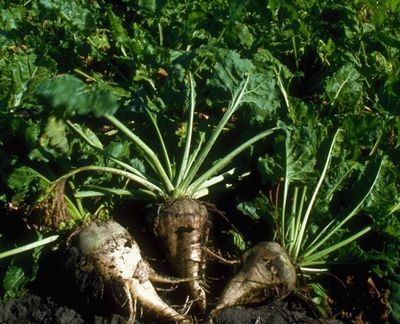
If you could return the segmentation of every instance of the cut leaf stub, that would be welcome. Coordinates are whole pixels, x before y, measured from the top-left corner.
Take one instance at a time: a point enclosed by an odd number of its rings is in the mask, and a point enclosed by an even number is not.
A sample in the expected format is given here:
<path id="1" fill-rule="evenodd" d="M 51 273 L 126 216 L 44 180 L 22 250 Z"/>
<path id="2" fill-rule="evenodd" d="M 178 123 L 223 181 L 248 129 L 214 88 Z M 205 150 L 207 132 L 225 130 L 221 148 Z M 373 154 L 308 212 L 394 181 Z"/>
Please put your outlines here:
<path id="1" fill-rule="evenodd" d="M 296 281 L 296 271 L 286 252 L 278 243 L 272 242 L 261 242 L 243 254 L 242 266 L 238 273 L 232 278 L 225 288 L 216 307 L 211 313 L 212 316 L 219 312 L 223 308 L 239 305 L 249 304 L 261 302 L 267 299 L 281 298 L 285 296 L 295 287 Z"/>

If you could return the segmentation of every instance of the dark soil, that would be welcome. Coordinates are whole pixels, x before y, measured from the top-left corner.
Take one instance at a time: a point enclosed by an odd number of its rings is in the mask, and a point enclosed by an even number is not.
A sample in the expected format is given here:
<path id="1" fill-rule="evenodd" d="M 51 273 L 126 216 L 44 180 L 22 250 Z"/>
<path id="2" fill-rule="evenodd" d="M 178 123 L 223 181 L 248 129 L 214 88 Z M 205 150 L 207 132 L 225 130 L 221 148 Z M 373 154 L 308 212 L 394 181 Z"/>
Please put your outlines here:
<path id="1" fill-rule="evenodd" d="M 9 323 L 32 324 L 36 323 L 45 324 L 51 324 L 55 323 L 60 324 L 80 324 L 85 322 L 78 313 L 71 309 L 65 306 L 59 306 L 50 298 L 45 299 L 38 296 L 26 294 L 25 296 L 11 300 L 3 304 L 0 304 L 0 323 Z"/>
<path id="2" fill-rule="evenodd" d="M 99 316 L 94 316 L 92 320 L 86 321 L 74 310 L 65 306 L 58 306 L 50 297 L 44 298 L 34 295 L 27 294 L 25 296 L 12 300 L 0 305 L 0 323 L 9 324 L 19 323 L 22 324 L 78 324 L 86 323 L 103 324 L 125 324 L 126 320 L 121 315 L 113 314 L 107 317 Z M 292 323 L 315 324 L 319 323 L 324 324 L 339 324 L 344 322 L 333 319 L 314 319 L 308 316 L 304 310 L 305 309 L 289 310 L 287 303 L 277 303 L 275 304 L 260 306 L 255 308 L 239 306 L 225 309 L 214 320 L 213 324 L 251 324 L 255 323 L 259 324 L 266 323 L 283 324 Z"/>
<path id="3" fill-rule="evenodd" d="M 117 305 L 105 293 L 102 300 L 91 300 L 72 283 L 70 274 L 66 272 L 60 260 L 62 254 L 53 252 L 43 255 L 39 272 L 35 281 L 27 287 L 30 293 L 18 298 L 0 304 L 0 324 L 14 324 L 18 323 L 27 324 L 67 323 L 72 324 L 84 323 L 95 324 L 126 324 L 126 315 L 123 309 Z M 285 301 L 284 302 L 267 305 L 260 305 L 256 307 L 245 307 L 239 306 L 226 309 L 220 312 L 214 320 L 214 324 L 279 323 L 330 323 L 334 324 L 343 322 L 332 320 L 316 320 L 314 315 L 306 306 L 297 302 Z M 137 323 L 164 323 L 156 318 L 150 318 L 148 314 L 141 314 L 139 306 L 137 314 Z M 165 293 L 165 297 L 173 301 L 173 293 Z M 199 324 L 206 323 L 206 318 L 196 318 Z M 212 288 L 216 288 L 215 281 Z M 214 302 L 217 297 L 213 297 Z"/>
<path id="4" fill-rule="evenodd" d="M 288 309 L 288 304 L 284 303 L 276 303 L 269 305 L 265 305 L 253 308 L 240 306 L 228 308 L 222 311 L 214 321 L 215 324 L 262 324 L 266 323 L 281 324 L 295 323 L 312 324 L 339 324 L 344 322 L 334 319 L 317 319 L 309 317 L 306 313 L 304 309 L 292 310 Z"/>

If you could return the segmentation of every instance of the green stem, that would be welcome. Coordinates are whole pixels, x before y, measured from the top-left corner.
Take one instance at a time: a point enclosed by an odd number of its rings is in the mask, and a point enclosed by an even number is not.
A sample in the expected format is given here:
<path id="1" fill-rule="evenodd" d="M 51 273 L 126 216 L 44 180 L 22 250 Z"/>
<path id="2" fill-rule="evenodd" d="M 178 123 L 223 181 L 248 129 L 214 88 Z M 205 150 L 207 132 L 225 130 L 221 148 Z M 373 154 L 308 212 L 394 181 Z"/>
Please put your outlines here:
<path id="1" fill-rule="evenodd" d="M 99 144 L 94 143 L 80 128 L 75 125 L 70 121 L 67 120 L 68 125 L 90 146 L 112 161 L 128 171 L 159 186 L 160 185 L 158 181 L 144 174 L 137 169 L 130 165 L 112 156 L 108 151 L 104 150 L 100 142 L 99 143 Z"/>
<path id="2" fill-rule="evenodd" d="M 301 221 L 303 213 L 304 204 L 306 201 L 306 196 L 308 187 L 304 185 L 302 195 L 298 212 L 296 216 L 296 229 L 291 246 L 291 253 L 290 255 L 294 258 L 292 259 L 297 259 L 297 255 L 292 255 L 293 250 L 296 244 L 296 242 L 300 242 L 298 240 L 298 235 L 300 231 Z"/>
<path id="3" fill-rule="evenodd" d="M 279 87 L 284 98 L 286 106 L 287 106 L 288 110 L 289 112 L 290 110 L 290 103 L 288 95 L 283 84 L 283 82 L 280 76 L 280 71 L 277 71 L 275 67 L 274 66 L 274 71 L 277 76 L 278 84 Z"/>
<path id="4" fill-rule="evenodd" d="M 302 220 L 302 224 L 299 233 L 296 243 L 295 256 L 299 256 L 300 248 L 303 243 L 303 239 L 310 215 L 315 201 L 322 184 L 325 178 L 330 162 L 332 155 L 333 149 L 336 142 L 337 137 L 340 131 L 341 130 L 337 130 L 332 141 L 324 167 L 318 182 L 309 203 L 306 211 Z"/>
<path id="5" fill-rule="evenodd" d="M 231 162 L 231 160 L 235 157 L 245 149 L 256 142 L 271 134 L 280 128 L 276 127 L 271 129 L 264 131 L 253 137 L 242 144 L 228 154 L 222 159 L 218 161 L 195 181 L 188 187 L 187 193 L 190 195 L 194 194 L 199 188 L 204 189 L 201 185 L 215 174 L 221 170 L 227 165 Z"/>
<path id="6" fill-rule="evenodd" d="M 58 239 L 59 235 L 54 235 L 49 237 L 48 237 L 32 243 L 16 248 L 0 253 L 0 259 L 4 258 L 20 253 L 39 247 L 45 245 L 54 241 Z"/>
<path id="7" fill-rule="evenodd" d="M 310 246 L 314 246 L 312 245 L 319 241 L 331 227 L 335 222 L 335 219 L 333 219 L 322 229 L 309 245 Z"/>
<path id="8" fill-rule="evenodd" d="M 167 173 L 169 178 L 172 179 L 172 174 L 171 163 L 169 157 L 168 151 L 167 149 L 164 141 L 157 123 L 157 117 L 147 109 L 146 110 L 152 122 L 157 134 L 162 150 L 162 151 L 166 165 L 166 167 Z"/>
<path id="9" fill-rule="evenodd" d="M 304 261 L 300 262 L 300 266 L 309 266 L 311 265 L 320 264 L 322 258 L 331 253 L 348 244 L 362 236 L 371 230 L 371 227 L 366 227 L 360 231 L 344 240 L 333 245 L 314 254 L 306 255 L 308 256 L 304 258 Z"/>
<path id="10" fill-rule="evenodd" d="M 86 78 L 94 82 L 97 82 L 97 79 L 94 78 L 86 73 L 80 69 L 79 68 L 75 68 L 74 71 L 79 74 L 80 74 Z"/>
<path id="11" fill-rule="evenodd" d="M 163 47 L 163 31 L 161 23 L 160 22 L 156 25 L 158 25 L 159 37 L 159 46 L 162 47 Z"/>
<path id="12" fill-rule="evenodd" d="M 64 198 L 66 202 L 69 214 L 74 220 L 83 219 L 85 215 L 85 211 L 83 206 L 81 200 L 75 197 L 76 204 L 74 204 L 70 198 L 66 195 L 64 195 Z M 76 189 L 74 184 L 72 183 L 74 182 L 69 181 L 68 183 L 73 191 L 75 192 Z"/>
<path id="13" fill-rule="evenodd" d="M 289 171 L 288 162 L 286 158 L 285 176 L 284 183 L 283 197 L 282 204 L 281 216 L 280 225 L 279 227 L 281 232 L 281 237 L 284 242 L 286 239 L 286 211 L 287 199 L 289 192 L 290 180 Z M 285 129 L 286 133 L 285 144 L 286 156 L 289 149 L 288 150 L 290 138 L 289 130 Z M 278 78 L 279 80 L 279 75 Z"/>
<path id="14" fill-rule="evenodd" d="M 344 86 L 348 81 L 350 78 L 351 76 L 352 78 L 353 73 L 350 73 L 342 83 L 339 88 L 335 95 L 335 96 L 331 104 L 332 105 L 334 105 L 338 97 Z"/>
<path id="15" fill-rule="evenodd" d="M 297 220 L 297 209 L 298 201 L 299 187 L 296 186 L 294 190 L 291 209 L 289 216 L 290 224 L 290 228 L 288 232 L 289 236 L 287 239 L 285 236 L 285 241 L 284 246 L 289 245 L 289 247 L 292 247 L 294 240 L 296 232 L 298 232 L 298 228 L 296 228 Z M 291 254 L 291 248 L 289 248 L 289 254 Z"/>
<path id="16" fill-rule="evenodd" d="M 176 187 L 178 187 L 187 171 L 188 168 L 189 156 L 191 144 L 193 129 L 193 121 L 195 106 L 195 98 L 196 94 L 195 91 L 195 87 L 193 78 L 191 74 L 189 74 L 190 88 L 190 102 L 189 117 L 187 129 L 186 141 L 183 155 L 181 164 L 176 182 Z"/>
<path id="17" fill-rule="evenodd" d="M 391 209 L 389 213 L 389 215 L 391 215 L 399 209 L 400 209 L 400 202 L 396 204 L 391 208 Z"/>
<path id="18" fill-rule="evenodd" d="M 294 53 L 294 55 L 296 67 L 297 71 L 299 67 L 298 56 L 296 42 L 295 36 L 292 36 L 292 42 Z"/>
<path id="19" fill-rule="evenodd" d="M 371 157 L 375 154 L 378 149 L 380 143 L 383 135 L 383 132 L 381 132 L 378 137 L 374 145 L 369 154 L 369 157 Z"/>
<path id="20" fill-rule="evenodd" d="M 375 185 L 377 181 L 381 171 L 383 163 L 383 161 L 382 161 L 379 167 L 373 182 L 371 186 L 368 191 L 361 200 L 351 212 L 338 224 L 334 226 L 334 228 L 329 231 L 329 233 L 320 240 L 314 246 L 307 248 L 307 252 L 304 254 L 304 258 L 309 256 L 317 249 L 322 245 L 333 235 L 340 229 L 342 228 L 345 223 L 346 223 L 353 217 L 358 213 L 367 197 L 368 197 Z"/>
<path id="21" fill-rule="evenodd" d="M 325 272 L 329 270 L 328 268 L 310 268 L 301 266 L 300 268 L 303 273 L 315 273 L 320 274 L 321 272 Z M 321 264 L 322 265 L 326 265 L 326 263 L 324 262 L 322 262 L 315 265 Z"/>
<path id="22" fill-rule="evenodd" d="M 203 132 L 201 132 L 198 144 L 194 151 L 192 152 L 189 158 L 189 159 L 185 174 L 184 174 L 183 178 L 186 178 L 188 173 L 197 157 L 199 153 L 205 139 L 205 133 Z"/>
<path id="23" fill-rule="evenodd" d="M 131 131 L 122 123 L 114 116 L 107 114 L 104 116 L 112 123 L 130 139 L 143 150 L 145 156 L 149 159 L 154 170 L 160 177 L 165 187 L 167 193 L 173 192 L 174 188 L 169 178 L 157 156 L 153 150 L 146 144 L 136 135 Z M 150 185 L 154 186 L 153 184 Z"/>
<path id="24" fill-rule="evenodd" d="M 234 97 L 228 109 L 223 116 L 220 122 L 217 126 L 215 130 L 203 149 L 200 153 L 196 161 L 189 172 L 187 176 L 180 185 L 181 192 L 185 192 L 188 187 L 193 180 L 208 154 L 211 149 L 215 143 L 222 130 L 232 115 L 237 109 L 241 103 L 243 97 L 249 80 L 249 75 L 243 83 L 242 81 L 242 86 L 235 92 Z"/>
<path id="25" fill-rule="evenodd" d="M 78 173 L 86 171 L 91 171 L 107 173 L 118 175 L 133 181 L 152 191 L 156 192 L 159 196 L 164 197 L 166 193 L 162 189 L 150 182 L 143 178 L 129 172 L 122 170 L 110 167 L 99 166 L 89 165 L 91 166 L 86 166 L 75 169 L 65 174 L 57 179 L 53 182 L 53 186 L 50 186 L 50 191 L 56 183 L 62 181 L 66 180 L 70 177 Z"/>

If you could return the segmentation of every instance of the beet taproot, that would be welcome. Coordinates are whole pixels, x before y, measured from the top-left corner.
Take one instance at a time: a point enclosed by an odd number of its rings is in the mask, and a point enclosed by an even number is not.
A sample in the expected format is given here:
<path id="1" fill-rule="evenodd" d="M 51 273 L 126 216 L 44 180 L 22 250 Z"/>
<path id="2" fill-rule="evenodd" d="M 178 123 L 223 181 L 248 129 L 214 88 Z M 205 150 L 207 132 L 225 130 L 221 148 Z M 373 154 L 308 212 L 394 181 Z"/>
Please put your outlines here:
<path id="1" fill-rule="evenodd" d="M 202 203 L 188 197 L 181 197 L 176 199 L 170 200 L 160 206 L 157 210 L 152 212 L 150 216 L 151 223 L 156 235 L 160 241 L 166 255 L 167 260 L 175 271 L 177 276 L 184 278 L 193 278 L 193 280 L 187 282 L 190 294 L 193 299 L 203 312 L 206 308 L 205 274 L 206 266 L 206 257 L 202 247 L 207 245 L 209 230 L 209 219 L 207 207 Z"/>
<path id="2" fill-rule="evenodd" d="M 286 252 L 278 243 L 272 242 L 260 242 L 243 254 L 241 268 L 228 283 L 225 287 L 215 307 L 210 314 L 211 318 L 216 315 L 219 311 L 225 308 L 238 305 L 242 305 L 261 302 L 267 299 L 282 298 L 288 294 L 295 287 L 296 281 L 296 270 Z"/>
<path id="3" fill-rule="evenodd" d="M 74 262 L 70 262 L 77 277 L 85 278 L 80 282 L 85 282 L 89 274 L 98 279 L 104 286 L 108 285 L 111 289 L 114 297 L 119 305 L 127 305 L 129 317 L 128 323 L 134 323 L 136 311 L 136 305 L 138 301 L 143 309 L 156 315 L 161 319 L 181 323 L 192 323 L 189 318 L 179 313 L 160 298 L 152 284 L 151 280 L 156 280 L 159 276 L 142 257 L 139 246 L 126 229 L 114 221 L 110 220 L 105 222 L 92 222 L 72 234 L 68 243 L 68 255 L 72 256 Z M 179 283 L 186 280 L 161 277 L 163 282 Z"/>

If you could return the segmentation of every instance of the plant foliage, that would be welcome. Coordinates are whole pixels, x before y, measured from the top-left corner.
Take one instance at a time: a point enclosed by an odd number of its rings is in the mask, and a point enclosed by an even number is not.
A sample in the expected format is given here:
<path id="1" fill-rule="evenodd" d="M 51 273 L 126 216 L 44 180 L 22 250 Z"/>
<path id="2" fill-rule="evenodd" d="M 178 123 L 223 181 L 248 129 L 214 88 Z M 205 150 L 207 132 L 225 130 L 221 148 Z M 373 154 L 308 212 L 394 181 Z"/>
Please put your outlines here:
<path id="1" fill-rule="evenodd" d="M 293 228 L 291 209 L 297 213 L 304 201 L 303 212 L 311 201 L 312 207 L 302 241 L 310 243 L 333 218 L 342 220 L 355 211 L 353 217 L 329 238 L 338 242 L 368 228 L 369 245 L 362 238 L 331 253 L 334 261 L 375 260 L 370 270 L 384 278 L 392 277 L 389 287 L 397 287 L 394 275 L 399 269 L 399 151 L 400 117 L 399 113 L 400 35 L 397 19 L 400 12 L 398 1 L 282 1 L 187 1 L 167 0 L 107 2 L 103 0 L 87 1 L 67 1 L 32 0 L 28 1 L 3 1 L 0 5 L 0 199 L 3 205 L 0 214 L 0 221 L 9 216 L 8 205 L 24 213 L 23 206 L 38 203 L 47 185 L 71 171 L 90 166 L 133 173 L 129 181 L 118 173 L 78 172 L 65 183 L 66 193 L 76 207 L 82 198 L 92 206 L 92 196 L 100 197 L 102 207 L 111 203 L 110 195 L 133 195 L 132 181 L 141 182 L 141 192 L 134 192 L 136 198 L 188 193 L 199 197 L 206 194 L 206 187 L 231 176 L 229 171 L 234 169 L 237 176 L 246 168 L 254 181 L 250 193 L 240 201 L 240 215 L 250 215 L 253 222 L 280 220 L 275 237 L 286 241 Z M 222 157 L 230 155 L 230 150 L 276 126 L 283 129 L 267 139 L 242 149 L 240 158 L 227 165 Z M 252 241 L 252 236 L 233 231 L 230 236 L 241 250 Z M 397 290 L 393 288 L 392 317 L 399 319 Z M 241 108 L 229 110 L 239 97 Z M 10 250 L 27 242 L 11 242 Z M 75 219 L 85 218 L 78 207 Z M 332 138 L 337 138 L 330 154 L 329 148 Z M 241 187 L 232 181 L 231 191 Z M 275 218 L 265 214 L 273 209 Z M 330 166 L 323 172 L 328 157 Z M 8 230 L 1 225 L 0 234 Z"/>

